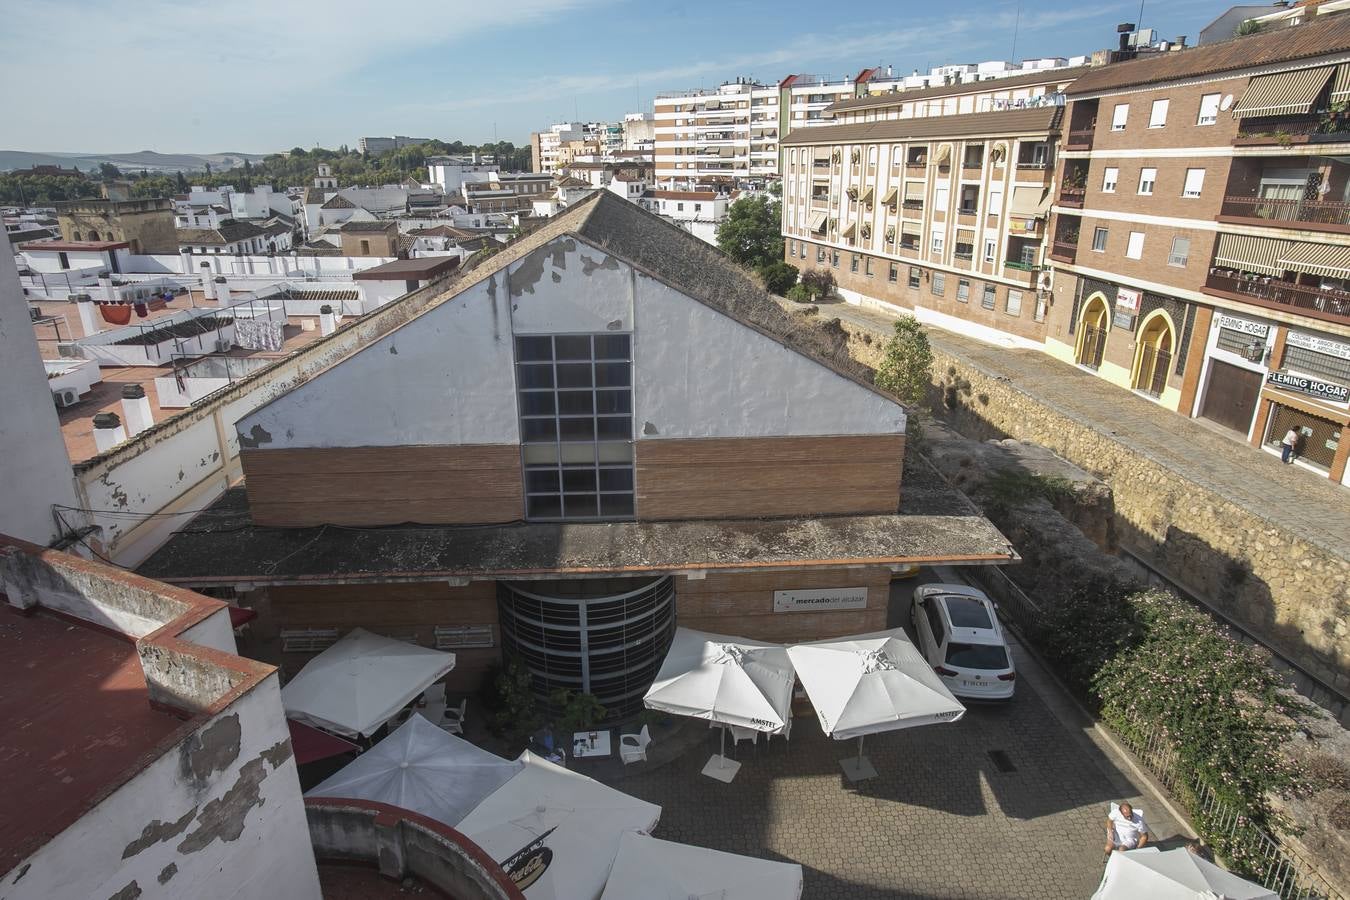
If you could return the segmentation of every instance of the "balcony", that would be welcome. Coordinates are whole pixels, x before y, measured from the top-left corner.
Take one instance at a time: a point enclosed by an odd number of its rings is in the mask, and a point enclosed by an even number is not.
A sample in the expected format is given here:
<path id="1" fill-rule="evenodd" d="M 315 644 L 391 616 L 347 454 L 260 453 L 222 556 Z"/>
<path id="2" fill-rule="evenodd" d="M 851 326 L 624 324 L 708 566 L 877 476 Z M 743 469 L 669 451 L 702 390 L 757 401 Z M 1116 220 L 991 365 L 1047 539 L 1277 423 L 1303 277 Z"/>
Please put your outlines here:
<path id="1" fill-rule="evenodd" d="M 1251 276 L 1224 269 L 1212 269 L 1205 283 L 1205 293 L 1212 293 L 1271 308 L 1293 310 L 1306 314 L 1310 317 L 1343 324 L 1350 323 L 1350 292 L 1332 289 L 1320 289 L 1263 276 Z"/>
<path id="2" fill-rule="evenodd" d="M 1310 226 L 1315 230 L 1329 230 L 1350 232 L 1350 203 L 1345 202 L 1296 199 L 1269 199 L 1263 198 L 1227 196 L 1223 202 L 1220 215 L 1221 220 L 1235 219 L 1254 220 L 1253 224 L 1268 224 L 1278 227 L 1289 227 L 1294 228 Z"/>
<path id="3" fill-rule="evenodd" d="M 1070 240 L 1054 240 L 1051 245 L 1050 255 L 1052 258 L 1062 262 L 1072 263 L 1076 260 L 1077 236 L 1075 236 Z"/>
<path id="4" fill-rule="evenodd" d="M 1065 185 L 1061 187 L 1057 201 L 1060 205 L 1079 209 L 1083 208 L 1085 202 L 1086 188 Z"/>
<path id="5" fill-rule="evenodd" d="M 922 171 L 926 169 L 927 165 L 927 157 L 910 158 L 906 162 L 906 169 L 913 171 Z"/>
<path id="6" fill-rule="evenodd" d="M 1093 143 L 1095 129 L 1089 129 L 1069 131 L 1066 138 L 1065 150 L 1091 150 Z"/>
<path id="7" fill-rule="evenodd" d="M 1276 145 L 1284 147 L 1311 144 L 1350 142 L 1350 133 L 1342 130 L 1340 125 L 1326 125 L 1317 118 L 1273 123 L 1241 129 L 1233 140 L 1234 147 Z M 1328 133 L 1323 130 L 1328 127 L 1337 129 Z"/>

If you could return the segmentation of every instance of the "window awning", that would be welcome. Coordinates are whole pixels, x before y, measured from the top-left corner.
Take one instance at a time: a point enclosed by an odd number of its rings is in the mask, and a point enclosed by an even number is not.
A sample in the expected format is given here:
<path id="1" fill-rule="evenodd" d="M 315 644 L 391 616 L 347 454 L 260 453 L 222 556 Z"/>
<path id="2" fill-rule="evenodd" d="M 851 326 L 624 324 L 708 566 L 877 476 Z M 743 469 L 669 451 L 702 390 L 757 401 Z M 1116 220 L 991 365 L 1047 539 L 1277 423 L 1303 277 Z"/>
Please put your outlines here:
<path id="1" fill-rule="evenodd" d="M 1327 84 L 1335 67 L 1324 66 L 1315 68 L 1289 71 L 1251 78 L 1245 93 L 1232 110 L 1235 118 L 1248 118 L 1269 116 L 1309 114 L 1321 91 Z"/>
<path id="2" fill-rule="evenodd" d="M 926 188 L 925 182 L 919 181 L 911 181 L 905 183 L 905 200 L 923 200 L 925 196 Z"/>
<path id="3" fill-rule="evenodd" d="M 721 147 L 718 152 L 720 157 L 727 158 L 733 157 L 737 154 L 735 148 L 731 147 Z"/>
<path id="4" fill-rule="evenodd" d="M 843 238 L 847 239 L 852 237 L 857 227 L 857 221 L 847 223 L 842 229 L 840 233 Z"/>
<path id="5" fill-rule="evenodd" d="M 952 149 L 950 144 L 941 144 L 938 149 L 936 155 L 935 160 L 938 165 L 944 165 L 948 160 L 951 154 Z"/>
<path id="6" fill-rule="evenodd" d="M 904 225 L 902 227 L 902 235 L 911 237 L 918 239 L 922 236 L 918 226 Z"/>
<path id="7" fill-rule="evenodd" d="M 1281 267 L 1295 271 L 1335 278 L 1350 278 L 1350 246 L 1343 246 L 1292 241 L 1287 244 L 1279 260 Z"/>
<path id="8" fill-rule="evenodd" d="M 1288 242 L 1284 241 L 1245 235 L 1219 234 L 1214 260 L 1216 264 L 1222 265 L 1246 271 L 1272 275 L 1283 275 L 1284 269 L 1280 262 Z"/>
<path id="9" fill-rule="evenodd" d="M 873 187 L 868 186 L 864 191 L 858 201 L 864 204 L 871 204 L 873 200 L 873 193 L 874 195 Z"/>
<path id="10" fill-rule="evenodd" d="M 1337 66 L 1329 100 L 1333 103 L 1350 101 L 1350 63 L 1343 63 Z"/>
<path id="11" fill-rule="evenodd" d="M 1049 202 L 1048 192 L 1042 187 L 1038 186 L 1021 185 L 1014 187 L 1010 209 L 1011 215 L 1031 218 L 1044 216 L 1048 210 Z"/>
<path id="12" fill-rule="evenodd" d="M 827 213 L 822 211 L 812 213 L 809 223 L 809 228 L 810 232 L 819 234 L 824 232 L 827 218 Z"/>
<path id="13" fill-rule="evenodd" d="M 890 205 L 896 202 L 899 191 L 899 186 L 892 186 L 882 200 L 882 205 Z"/>

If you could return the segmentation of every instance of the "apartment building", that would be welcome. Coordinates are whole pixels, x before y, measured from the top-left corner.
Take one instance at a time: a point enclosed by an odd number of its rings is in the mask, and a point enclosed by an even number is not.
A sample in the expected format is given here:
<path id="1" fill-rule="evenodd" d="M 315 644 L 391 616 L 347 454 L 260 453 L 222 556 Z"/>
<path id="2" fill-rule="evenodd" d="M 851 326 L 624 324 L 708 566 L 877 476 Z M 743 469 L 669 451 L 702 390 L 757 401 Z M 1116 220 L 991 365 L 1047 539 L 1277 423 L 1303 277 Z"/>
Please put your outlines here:
<path id="1" fill-rule="evenodd" d="M 568 122 L 553 125 L 547 130 L 531 134 L 532 172 L 537 173 L 554 174 L 578 158 L 591 157 L 609 157 L 624 150 L 624 123 L 578 122 Z"/>
<path id="2" fill-rule="evenodd" d="M 245 482 L 183 528 L 141 566 L 142 573 L 185 585 L 228 586 L 260 614 L 253 626 L 289 671 L 355 626 L 455 651 L 452 689 L 471 689 L 502 656 L 524 663 L 541 698 L 560 687 L 594 693 L 614 717 L 637 713 L 677 625 L 776 641 L 854 634 L 885 627 L 892 570 L 915 562 L 998 564 L 1015 556 L 1004 537 L 936 479 L 917 473 L 917 511 L 901 485 L 906 419 L 903 408 L 868 383 L 847 353 L 795 321 L 746 273 L 717 251 L 606 189 L 556 215 L 433 294 L 411 294 L 364 319 L 368 339 L 352 345 L 352 328 L 330 334 L 324 362 L 236 422 Z"/>
<path id="3" fill-rule="evenodd" d="M 1068 104 L 1051 253 L 1056 271 L 1046 350 L 1184 415 L 1203 417 L 1274 453 L 1291 427 L 1301 435 L 1299 464 L 1345 484 L 1348 443 L 1340 439 L 1350 417 L 1350 130 L 1339 110 L 1350 97 L 1350 16 L 1321 16 L 1306 24 L 1090 70 L 1067 87 Z"/>
<path id="4" fill-rule="evenodd" d="M 1043 269 L 1052 177 L 1062 109 L 1051 106 L 959 115 L 889 119 L 802 129 L 785 138 L 785 170 L 783 180 L 783 230 L 787 260 L 802 269 L 827 268 L 834 274 L 843 296 L 854 302 L 904 309 L 928 322 L 983 338 L 1036 347 L 1043 341 L 1048 284 Z M 868 110 L 881 114 L 887 108 L 875 105 Z"/>
<path id="5" fill-rule="evenodd" d="M 952 79 L 949 83 L 939 83 L 932 86 L 899 90 L 894 83 L 875 80 L 867 86 L 867 93 L 835 102 L 828 110 L 832 123 L 855 124 L 882 120 L 957 115 L 1017 109 L 1065 105 L 1064 89 L 1077 77 L 1088 71 L 1087 65 L 1045 67 L 1020 74 L 989 75 L 968 81 Z"/>

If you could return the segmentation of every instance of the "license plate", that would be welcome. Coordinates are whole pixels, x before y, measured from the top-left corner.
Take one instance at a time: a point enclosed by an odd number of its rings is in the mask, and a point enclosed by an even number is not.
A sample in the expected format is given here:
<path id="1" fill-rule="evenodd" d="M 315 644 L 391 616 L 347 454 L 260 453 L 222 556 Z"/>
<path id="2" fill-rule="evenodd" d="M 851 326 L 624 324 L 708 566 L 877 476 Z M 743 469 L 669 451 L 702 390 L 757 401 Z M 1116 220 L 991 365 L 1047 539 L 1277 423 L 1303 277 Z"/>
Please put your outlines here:
<path id="1" fill-rule="evenodd" d="M 985 688 L 989 683 L 982 681 L 964 680 L 963 678 L 962 683 L 962 687 L 973 688 Z"/>

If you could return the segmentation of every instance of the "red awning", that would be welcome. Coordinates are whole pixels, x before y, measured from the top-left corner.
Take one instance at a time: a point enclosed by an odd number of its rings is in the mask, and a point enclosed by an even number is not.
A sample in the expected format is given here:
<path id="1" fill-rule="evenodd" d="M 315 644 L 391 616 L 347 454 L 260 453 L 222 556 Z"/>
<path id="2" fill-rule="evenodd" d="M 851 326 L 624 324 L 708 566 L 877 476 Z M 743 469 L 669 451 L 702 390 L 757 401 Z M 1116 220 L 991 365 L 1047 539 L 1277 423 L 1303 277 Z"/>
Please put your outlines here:
<path id="1" fill-rule="evenodd" d="M 237 628 L 255 619 L 257 614 L 256 610 L 229 605 L 229 615 L 232 627 Z"/>
<path id="2" fill-rule="evenodd" d="M 307 763 L 359 750 L 358 745 L 344 739 L 299 722 L 288 720 L 293 752 L 298 765 Z"/>

